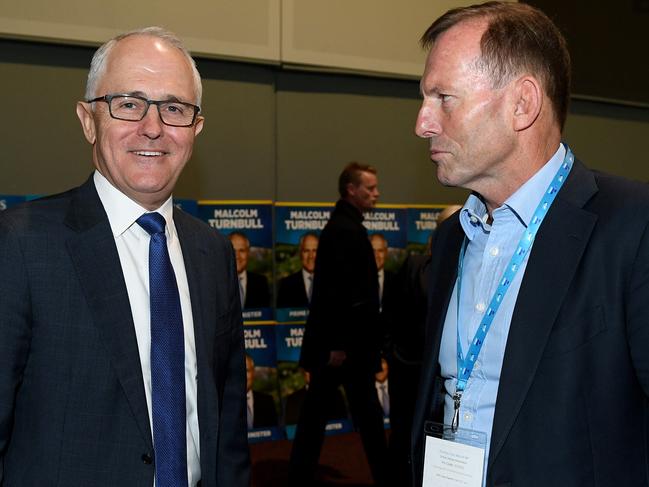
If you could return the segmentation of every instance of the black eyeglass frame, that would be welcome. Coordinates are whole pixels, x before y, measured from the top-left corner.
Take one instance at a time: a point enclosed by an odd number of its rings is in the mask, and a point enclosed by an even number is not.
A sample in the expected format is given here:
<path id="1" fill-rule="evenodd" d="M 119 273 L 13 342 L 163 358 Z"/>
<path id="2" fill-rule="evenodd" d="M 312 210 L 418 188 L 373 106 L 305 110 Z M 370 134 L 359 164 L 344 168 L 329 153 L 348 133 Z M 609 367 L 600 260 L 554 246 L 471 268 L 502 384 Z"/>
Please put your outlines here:
<path id="1" fill-rule="evenodd" d="M 146 116 L 151 105 L 156 105 L 160 119 L 164 125 L 175 127 L 189 127 L 193 126 L 201 109 L 199 106 L 185 102 L 170 100 L 150 100 L 141 96 L 123 93 L 121 94 L 107 94 L 90 100 L 86 100 L 86 103 L 103 102 L 107 103 L 109 109 L 109 113 L 111 117 L 117 120 L 139 122 Z M 120 97 L 125 97 L 137 99 L 145 102 L 147 105 L 141 118 L 136 120 L 130 119 L 126 119 L 115 116 L 112 112 L 111 102 L 113 99 Z M 160 106 L 161 104 L 177 103 L 193 109 L 193 115 L 191 123 L 182 125 L 171 124 L 165 121 L 160 110 Z"/>

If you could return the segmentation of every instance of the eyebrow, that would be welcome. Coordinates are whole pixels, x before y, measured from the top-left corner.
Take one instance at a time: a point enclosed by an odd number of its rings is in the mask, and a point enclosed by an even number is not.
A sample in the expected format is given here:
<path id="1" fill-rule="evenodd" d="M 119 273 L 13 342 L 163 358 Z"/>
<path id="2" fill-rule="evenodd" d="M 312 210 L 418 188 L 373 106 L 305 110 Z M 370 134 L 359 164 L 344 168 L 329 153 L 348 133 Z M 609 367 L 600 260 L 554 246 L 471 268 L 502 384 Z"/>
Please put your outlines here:
<path id="1" fill-rule="evenodd" d="M 160 99 L 160 100 L 164 101 L 175 102 L 183 102 L 183 100 L 179 99 L 176 95 L 167 94 L 166 96 Z M 142 97 L 143 98 L 148 99 L 148 98 L 147 94 L 141 91 L 133 91 L 124 93 L 125 95 Z"/>
<path id="2" fill-rule="evenodd" d="M 447 93 L 449 91 L 448 89 L 444 89 L 438 86 L 434 86 L 431 88 L 427 90 L 425 90 L 423 85 L 424 84 L 420 83 L 420 93 L 422 96 L 439 94 L 443 93 Z"/>

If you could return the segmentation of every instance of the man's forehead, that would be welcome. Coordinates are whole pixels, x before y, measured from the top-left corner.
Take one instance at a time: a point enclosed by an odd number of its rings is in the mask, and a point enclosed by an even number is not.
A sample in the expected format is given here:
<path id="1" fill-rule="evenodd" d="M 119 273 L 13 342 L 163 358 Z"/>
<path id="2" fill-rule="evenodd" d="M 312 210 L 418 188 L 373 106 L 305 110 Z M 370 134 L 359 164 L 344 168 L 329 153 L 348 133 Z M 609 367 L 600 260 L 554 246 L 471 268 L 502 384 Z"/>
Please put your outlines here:
<path id="1" fill-rule="evenodd" d="M 247 239 L 241 236 L 241 235 L 236 234 L 230 236 L 230 239 L 233 245 L 241 244 L 245 244 L 244 245 L 248 243 Z"/>
<path id="2" fill-rule="evenodd" d="M 155 94 L 158 99 L 169 99 L 180 96 L 184 97 L 194 92 L 194 84 L 193 71 L 188 59 L 181 50 L 162 39 L 149 35 L 138 35 L 127 37 L 117 42 L 109 53 L 106 62 L 106 71 L 99 82 L 108 89 L 121 89 L 128 93 L 136 91 L 147 97 Z"/>
<path id="3" fill-rule="evenodd" d="M 311 245 L 315 245 L 317 243 L 317 239 L 316 237 L 312 235 L 309 235 L 305 237 L 303 242 L 305 246 Z"/>
<path id="4" fill-rule="evenodd" d="M 420 92 L 425 95 L 432 95 L 445 93 L 454 88 L 458 75 L 464 77 L 469 74 L 475 74 L 475 66 L 481 55 L 481 43 L 482 35 L 487 26 L 487 20 L 476 20 L 464 21 L 441 33 L 432 45 L 427 57 L 425 70 L 420 82 Z"/>
<path id="5" fill-rule="evenodd" d="M 369 185 L 374 184 L 376 183 L 378 179 L 376 175 L 376 174 L 366 171 L 362 171 L 360 175 L 360 182 L 363 184 Z"/>
<path id="6" fill-rule="evenodd" d="M 374 235 L 371 238 L 372 245 L 381 248 L 387 247 L 387 242 L 383 237 Z"/>

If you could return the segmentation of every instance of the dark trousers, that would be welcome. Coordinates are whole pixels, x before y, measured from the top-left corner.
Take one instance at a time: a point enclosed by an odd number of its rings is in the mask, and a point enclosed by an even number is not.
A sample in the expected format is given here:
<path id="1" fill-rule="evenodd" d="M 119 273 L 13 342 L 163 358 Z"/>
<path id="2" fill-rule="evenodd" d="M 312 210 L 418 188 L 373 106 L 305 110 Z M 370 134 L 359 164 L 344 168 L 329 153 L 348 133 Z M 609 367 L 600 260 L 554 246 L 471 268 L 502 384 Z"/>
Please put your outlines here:
<path id="1" fill-rule="evenodd" d="M 311 379 L 300 416 L 292 449 L 289 470 L 289 487 L 304 487 L 313 485 L 316 470 L 324 438 L 328 412 L 331 408 L 338 387 L 341 383 L 345 390 L 354 424 L 359 431 L 375 485 L 386 486 L 387 458 L 387 451 L 383 421 L 383 415 L 374 384 L 374 372 L 366 367 L 355 367 L 346 363 L 340 367 L 326 367 L 322 369 L 311 371 Z"/>
<path id="2" fill-rule="evenodd" d="M 412 424 L 417 396 L 421 364 L 414 362 L 405 362 L 393 357 L 388 358 L 390 375 L 389 384 L 390 406 L 390 421 L 391 429 L 389 449 L 390 463 L 390 484 L 394 486 L 407 486 L 412 484 L 412 474 L 409 460 L 412 429 Z"/>

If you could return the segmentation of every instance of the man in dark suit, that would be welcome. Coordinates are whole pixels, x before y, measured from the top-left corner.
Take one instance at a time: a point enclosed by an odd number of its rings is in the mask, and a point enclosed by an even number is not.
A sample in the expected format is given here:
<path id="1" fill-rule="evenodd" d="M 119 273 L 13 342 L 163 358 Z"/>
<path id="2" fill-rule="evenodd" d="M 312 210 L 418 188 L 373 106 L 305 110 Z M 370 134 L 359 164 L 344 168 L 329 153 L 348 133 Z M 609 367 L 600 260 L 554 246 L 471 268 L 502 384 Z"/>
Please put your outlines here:
<path id="1" fill-rule="evenodd" d="M 241 305 L 243 309 L 270 307 L 270 293 L 267 279 L 263 275 L 247 271 L 248 262 L 250 250 L 250 244 L 249 240 L 245 234 L 241 232 L 233 232 L 228 235 L 234 249 L 239 283 Z"/>
<path id="2" fill-rule="evenodd" d="M 414 485 L 421 486 L 424 467 L 432 477 L 436 473 L 432 451 L 424 448 L 438 441 L 424 436 L 424 422 L 430 420 L 486 434 L 484 486 L 649 486 L 648 468 L 649 362 L 649 190 L 646 185 L 592 171 L 577 160 L 560 140 L 568 106 L 570 60 L 563 37 L 551 21 L 537 9 L 521 3 L 491 3 L 449 11 L 430 26 L 422 40 L 430 48 L 421 85 L 423 100 L 415 131 L 430 141 L 430 155 L 441 183 L 473 190 L 462 210 L 437 229 L 432 250 L 429 311 L 421 388 L 413 429 Z"/>
<path id="3" fill-rule="evenodd" d="M 277 413 L 274 400 L 271 395 L 258 391 L 253 390 L 253 386 L 255 374 L 255 366 L 254 361 L 250 355 L 246 354 L 246 378 L 247 412 L 247 423 L 249 429 L 258 428 L 266 428 L 278 425 Z"/>
<path id="4" fill-rule="evenodd" d="M 312 485 L 323 440 L 328 408 L 338 386 L 342 384 L 345 389 L 353 420 L 359 430 L 375 483 L 383 485 L 386 451 L 382 413 L 374 386 L 374 373 L 380 369 L 380 350 L 382 335 L 377 324 L 379 311 L 377 269 L 373 253 L 363 221 L 362 212 L 372 210 L 379 196 L 376 170 L 370 166 L 352 163 L 345 167 L 339 178 L 340 199 L 321 234 L 315 268 L 315 279 L 309 317 L 306 324 L 299 364 L 311 373 L 311 382 L 297 427 L 290 461 L 289 484 L 297 486 Z"/>
<path id="5" fill-rule="evenodd" d="M 388 309 L 395 303 L 391 303 L 394 299 L 396 290 L 395 287 L 395 274 L 384 267 L 388 252 L 388 243 L 384 235 L 379 233 L 375 233 L 370 236 L 370 241 L 373 251 L 377 268 L 377 272 L 379 288 L 379 298 L 381 315 L 383 315 L 383 311 L 387 304 Z M 383 331 L 385 334 L 385 326 Z"/>
<path id="6" fill-rule="evenodd" d="M 2 212 L 0 226 L 0 484 L 4 486 L 154 487 L 175 486 L 248 486 L 249 464 L 245 423 L 245 378 L 242 328 L 234 257 L 227 239 L 194 218 L 173 207 L 171 193 L 204 123 L 200 113 L 201 81 L 192 59 L 175 35 L 154 27 L 119 36 L 100 47 L 93 58 L 85 98 L 76 108 L 86 138 L 93 148 L 94 174 L 79 188 Z"/>
<path id="7" fill-rule="evenodd" d="M 277 308 L 308 308 L 311 296 L 313 283 L 313 277 L 319 239 L 317 235 L 309 232 L 301 236 L 299 246 L 299 254 L 302 267 L 300 271 L 289 275 L 279 281 L 277 304 Z"/>

